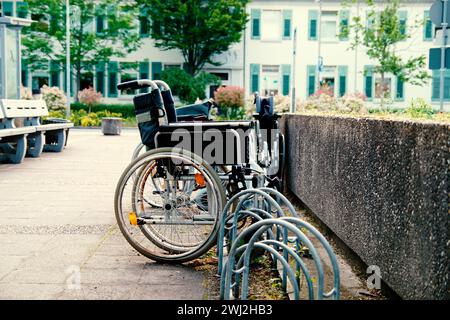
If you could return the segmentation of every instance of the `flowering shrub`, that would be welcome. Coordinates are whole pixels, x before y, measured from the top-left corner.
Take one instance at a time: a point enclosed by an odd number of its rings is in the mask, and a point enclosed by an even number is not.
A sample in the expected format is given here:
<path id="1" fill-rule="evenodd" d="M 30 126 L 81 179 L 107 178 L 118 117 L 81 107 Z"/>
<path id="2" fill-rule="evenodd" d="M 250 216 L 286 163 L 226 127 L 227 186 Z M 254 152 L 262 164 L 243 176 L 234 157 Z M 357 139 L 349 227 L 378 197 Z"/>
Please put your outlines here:
<path id="1" fill-rule="evenodd" d="M 220 87 L 215 93 L 215 100 L 225 114 L 228 119 L 243 119 L 245 116 L 245 112 L 244 89 L 236 86 L 228 86 L 226 87 Z"/>
<path id="2" fill-rule="evenodd" d="M 413 118 L 432 118 L 434 114 L 434 110 L 432 106 L 426 102 L 423 98 L 416 98 L 418 99 L 413 99 L 410 104 L 406 110 L 406 114 Z"/>
<path id="3" fill-rule="evenodd" d="M 92 126 L 96 127 L 101 126 L 101 122 L 102 118 L 107 117 L 119 117 L 123 116 L 119 113 L 114 113 L 107 111 L 102 111 L 95 113 L 89 113 L 83 109 L 82 109 L 78 111 L 73 111 L 70 118 L 70 121 L 74 123 L 75 126 L 92 127 Z"/>
<path id="4" fill-rule="evenodd" d="M 307 111 L 335 112 L 342 113 L 348 113 L 367 114 L 368 112 L 365 105 L 365 101 L 368 99 L 364 95 L 360 94 L 347 95 L 341 98 L 336 98 L 327 94 L 322 94 L 320 95 L 314 95 L 310 97 L 307 101 L 301 104 L 302 108 Z"/>
<path id="5" fill-rule="evenodd" d="M 24 100 L 32 100 L 33 98 L 32 93 L 30 89 L 21 85 L 20 91 L 21 95 L 21 99 Z"/>
<path id="6" fill-rule="evenodd" d="M 93 106 L 100 103 L 102 98 L 102 94 L 99 92 L 97 92 L 91 87 L 88 88 L 83 90 L 78 93 L 78 98 L 80 102 L 88 106 L 89 110 L 89 113 L 91 113 L 92 106 Z"/>
<path id="7" fill-rule="evenodd" d="M 65 110 L 66 106 L 67 99 L 63 91 L 61 90 L 57 87 L 49 87 L 45 85 L 41 88 L 42 99 L 46 102 L 49 111 L 61 111 Z"/>

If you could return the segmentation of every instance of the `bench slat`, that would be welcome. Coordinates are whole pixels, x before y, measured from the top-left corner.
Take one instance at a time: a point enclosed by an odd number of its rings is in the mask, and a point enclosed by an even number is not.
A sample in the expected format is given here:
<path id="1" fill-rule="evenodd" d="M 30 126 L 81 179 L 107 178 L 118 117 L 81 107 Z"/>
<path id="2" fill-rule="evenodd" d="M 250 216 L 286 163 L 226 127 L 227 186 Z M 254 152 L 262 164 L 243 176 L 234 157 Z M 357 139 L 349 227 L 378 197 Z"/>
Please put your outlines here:
<path id="1" fill-rule="evenodd" d="M 37 126 L 36 125 L 36 130 L 39 131 L 46 131 L 64 129 L 71 128 L 74 126 L 73 123 L 56 123 L 54 124 L 48 124 Z"/>
<path id="2" fill-rule="evenodd" d="M 2 109 L 4 117 L 8 118 L 31 117 L 39 117 L 48 115 L 48 110 L 46 104 L 44 100 L 20 100 L 4 99 L 0 99 L 0 108 Z"/>
<path id="3" fill-rule="evenodd" d="M 0 129 L 0 137 L 5 137 L 21 135 L 31 133 L 37 132 L 35 127 L 20 127 L 20 128 Z"/>

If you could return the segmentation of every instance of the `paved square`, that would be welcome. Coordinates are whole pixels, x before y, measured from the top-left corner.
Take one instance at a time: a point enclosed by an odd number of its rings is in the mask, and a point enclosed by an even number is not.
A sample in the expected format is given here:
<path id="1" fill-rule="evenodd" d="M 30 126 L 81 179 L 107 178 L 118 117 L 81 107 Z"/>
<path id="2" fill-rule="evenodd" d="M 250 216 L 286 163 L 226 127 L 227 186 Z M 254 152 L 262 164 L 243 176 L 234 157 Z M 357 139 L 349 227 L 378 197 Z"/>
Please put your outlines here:
<path id="1" fill-rule="evenodd" d="M 21 165 L 0 164 L 0 299 L 202 299 L 204 295 L 203 274 L 185 267 L 156 264 L 134 251 L 123 238 L 115 222 L 113 204 L 115 186 L 122 172 L 130 161 L 133 150 L 140 140 L 138 131 L 134 129 L 125 129 L 120 136 L 103 136 L 99 129 L 72 129 L 70 133 L 67 148 L 61 153 L 44 153 L 37 159 L 26 158 Z M 81 286 L 74 285 L 78 278 L 81 282 Z"/>

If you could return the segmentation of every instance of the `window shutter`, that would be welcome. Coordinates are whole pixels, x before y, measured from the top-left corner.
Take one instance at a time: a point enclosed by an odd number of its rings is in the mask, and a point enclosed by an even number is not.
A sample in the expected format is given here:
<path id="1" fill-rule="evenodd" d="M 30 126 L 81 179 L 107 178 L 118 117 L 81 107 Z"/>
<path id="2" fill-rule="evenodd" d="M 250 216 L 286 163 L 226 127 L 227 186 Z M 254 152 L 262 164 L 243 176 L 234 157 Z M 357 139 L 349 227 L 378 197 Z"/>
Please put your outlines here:
<path id="1" fill-rule="evenodd" d="M 307 85 L 307 98 L 315 93 L 316 79 L 316 73 L 317 67 L 313 65 L 309 65 L 307 68 L 307 73 L 308 75 L 307 80 L 308 78 Z"/>
<path id="2" fill-rule="evenodd" d="M 149 79 L 150 75 L 150 65 L 148 61 L 144 61 L 139 63 L 139 78 L 142 79 Z M 140 89 L 141 93 L 145 93 L 148 92 L 148 88 Z"/>
<path id="3" fill-rule="evenodd" d="M 118 77 L 119 63 L 114 61 L 112 61 L 108 63 L 108 96 L 111 97 L 117 97 L 118 95 L 117 85 L 118 83 Z"/>
<path id="4" fill-rule="evenodd" d="M 340 12 L 340 32 L 339 38 L 341 41 L 345 41 L 349 40 L 349 36 L 348 34 L 349 30 L 350 18 L 350 11 L 348 10 L 343 10 L 341 11 Z"/>
<path id="5" fill-rule="evenodd" d="M 162 63 L 160 62 L 152 62 L 152 80 L 159 80 L 161 79 L 162 67 Z"/>
<path id="6" fill-rule="evenodd" d="M 397 76 L 396 93 L 396 100 L 399 101 L 404 101 L 404 82 L 398 77 Z"/>
<path id="7" fill-rule="evenodd" d="M 400 29 L 400 33 L 405 36 L 407 33 L 407 18 L 408 12 L 406 11 L 399 11 L 399 19 Z"/>
<path id="8" fill-rule="evenodd" d="M 429 12 L 428 10 L 424 12 L 424 41 L 432 41 L 434 37 L 433 33 L 434 29 L 434 26 L 430 18 L 430 10 Z"/>
<path id="9" fill-rule="evenodd" d="M 318 11 L 316 10 L 310 10 L 309 13 L 309 40 L 317 40 L 318 28 Z"/>
<path id="10" fill-rule="evenodd" d="M 444 98 L 446 101 L 450 101 L 450 70 L 446 70 L 445 80 L 444 85 Z"/>
<path id="11" fill-rule="evenodd" d="M 13 7 L 13 2 L 9 1 L 3 1 L 2 4 L 2 8 L 3 16 L 14 16 Z"/>
<path id="12" fill-rule="evenodd" d="M 339 66 L 338 70 L 339 76 L 339 96 L 342 97 L 347 93 L 347 88 L 348 70 L 348 66 Z"/>
<path id="13" fill-rule="evenodd" d="M 260 69 L 260 65 L 258 64 L 250 64 L 250 94 L 254 94 L 255 92 L 259 92 L 259 87 Z"/>
<path id="14" fill-rule="evenodd" d="M 291 80 L 291 65 L 287 64 L 288 65 L 282 65 L 282 93 L 284 96 L 288 96 L 290 93 L 290 89 L 291 83 L 290 78 Z"/>
<path id="15" fill-rule="evenodd" d="M 292 10 L 284 10 L 282 11 L 283 17 L 283 29 L 282 27 L 283 33 L 283 40 L 289 40 L 291 39 L 292 29 Z"/>
<path id="16" fill-rule="evenodd" d="M 372 100 L 373 98 L 373 67 L 371 66 L 365 66 L 364 71 L 365 69 L 364 73 L 365 81 L 364 80 L 365 95 L 367 96 L 368 100 Z"/>
<path id="17" fill-rule="evenodd" d="M 96 65 L 96 91 L 101 92 L 104 97 L 105 91 L 105 63 L 104 63 L 101 62 Z"/>
<path id="18" fill-rule="evenodd" d="M 259 40 L 261 35 L 260 32 L 260 26 L 261 14 L 261 10 L 259 9 L 251 9 L 251 38 L 257 40 Z"/>

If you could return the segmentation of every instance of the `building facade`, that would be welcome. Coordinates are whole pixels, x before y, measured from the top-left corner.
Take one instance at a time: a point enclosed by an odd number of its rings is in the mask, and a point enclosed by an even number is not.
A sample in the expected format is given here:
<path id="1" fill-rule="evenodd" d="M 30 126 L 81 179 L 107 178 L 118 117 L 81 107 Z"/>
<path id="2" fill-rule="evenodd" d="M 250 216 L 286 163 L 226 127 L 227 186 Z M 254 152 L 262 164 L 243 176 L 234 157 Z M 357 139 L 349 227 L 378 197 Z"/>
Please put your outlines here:
<path id="1" fill-rule="evenodd" d="M 337 97 L 347 94 L 362 93 L 366 95 L 369 101 L 375 104 L 380 100 L 382 83 L 380 75 L 371 72 L 376 62 L 369 60 L 364 48 L 350 49 L 350 39 L 341 35 L 341 29 L 349 24 L 353 17 L 360 16 L 365 22 L 368 8 L 363 4 L 346 7 L 338 0 L 287 0 L 281 1 L 253 0 L 248 6 L 249 22 L 240 42 L 232 46 L 229 51 L 217 56 L 216 60 L 223 63 L 220 67 L 206 66 L 205 71 L 215 74 L 221 78 L 223 85 L 244 86 L 248 95 L 257 91 L 263 94 L 272 94 L 292 95 L 294 89 L 297 98 L 304 100 L 318 90 L 320 82 L 326 89 Z M 143 42 L 142 47 L 125 58 L 115 59 L 104 64 L 99 64 L 92 70 L 83 74 L 81 88 L 92 86 L 102 93 L 108 103 L 129 103 L 132 96 L 124 92 L 118 92 L 116 88 L 117 83 L 142 78 L 157 79 L 165 68 L 181 68 L 183 61 L 181 54 L 175 50 L 161 51 L 154 46 L 154 42 L 149 36 L 149 25 L 136 20 Z M 404 57 L 423 55 L 428 56 L 429 49 L 436 46 L 433 42 L 435 28 L 429 19 L 429 11 L 432 1 L 414 1 L 404 1 L 399 12 L 403 32 L 407 32 L 412 38 L 397 45 L 397 50 Z M 428 84 L 417 86 L 405 83 L 393 75 L 387 75 L 384 84 L 386 91 L 395 105 L 401 107 L 413 98 L 421 97 L 438 108 L 440 82 L 439 71 L 429 72 L 432 77 Z M 22 66 L 22 83 L 36 92 L 45 84 L 64 88 L 64 72 L 59 71 L 50 60 L 47 69 L 37 72 L 29 72 L 26 65 Z M 2 1 L 3 15 L 27 16 L 26 3 L 18 2 L 14 10 L 12 2 Z M 450 71 L 447 71 L 445 86 L 445 98 L 450 111 Z M 101 31 L 105 22 L 98 16 L 91 26 L 93 32 Z M 126 67 L 132 64 L 139 64 L 139 69 Z M 296 56 L 294 61 L 294 38 L 296 45 Z M 414 27 L 418 21 L 423 21 L 418 27 Z M 214 87 L 208 93 L 213 94 Z"/>

